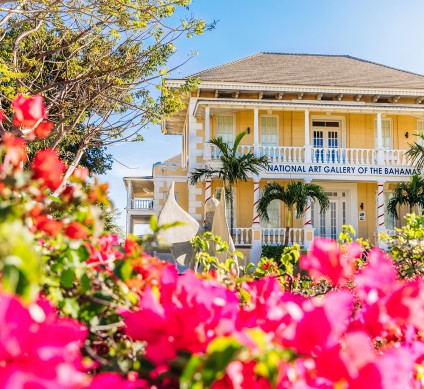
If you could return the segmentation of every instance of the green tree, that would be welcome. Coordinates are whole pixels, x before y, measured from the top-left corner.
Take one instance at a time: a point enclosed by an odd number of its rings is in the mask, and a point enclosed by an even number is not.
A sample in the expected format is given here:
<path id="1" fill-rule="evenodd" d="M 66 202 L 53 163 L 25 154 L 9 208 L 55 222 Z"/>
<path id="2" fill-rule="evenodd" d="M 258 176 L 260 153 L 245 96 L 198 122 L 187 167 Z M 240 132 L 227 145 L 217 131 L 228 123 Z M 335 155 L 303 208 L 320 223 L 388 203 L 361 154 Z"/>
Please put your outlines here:
<path id="1" fill-rule="evenodd" d="M 398 205 L 405 205 L 409 207 L 409 212 L 412 213 L 415 206 L 424 207 L 424 179 L 420 175 L 416 174 L 411 177 L 410 182 L 402 182 L 397 184 L 393 190 L 393 197 L 389 200 L 387 208 L 388 212 L 392 215 L 398 219 L 398 215 L 397 208 Z"/>
<path id="2" fill-rule="evenodd" d="M 297 182 L 291 181 L 285 186 L 281 185 L 275 182 L 268 183 L 265 187 L 262 195 L 259 201 L 257 210 L 260 217 L 267 221 L 269 220 L 267 209 L 272 200 L 279 200 L 283 202 L 287 208 L 285 240 L 284 245 L 287 246 L 289 238 L 289 232 L 292 225 L 292 213 L 295 207 L 296 208 L 297 218 L 304 214 L 308 203 L 308 198 L 316 201 L 320 204 L 321 212 L 325 212 L 329 208 L 330 202 L 322 187 L 316 184 L 306 184 L 300 181 Z"/>
<path id="3" fill-rule="evenodd" d="M 230 210 L 230 228 L 233 232 L 234 224 L 234 209 L 233 189 L 236 184 L 240 182 L 245 182 L 249 179 L 249 175 L 258 175 L 262 169 L 266 168 L 268 164 L 268 160 L 267 156 L 256 156 L 251 150 L 246 154 L 238 154 L 237 149 L 241 141 L 248 132 L 242 132 L 236 136 L 233 146 L 223 141 L 223 138 L 219 136 L 210 140 L 210 143 L 216 146 L 219 153 L 219 158 L 222 166 L 216 168 L 206 165 L 205 167 L 197 168 L 191 173 L 190 182 L 193 185 L 206 178 L 216 178 L 222 180 L 225 188 Z"/>
<path id="4" fill-rule="evenodd" d="M 162 79 L 174 69 L 168 69 L 167 65 L 175 51 L 175 41 L 182 36 L 192 36 L 214 26 L 192 16 L 184 17 L 184 9 L 188 10 L 191 0 L 127 0 L 123 1 L 107 0 L 97 1 L 75 0 L 23 0 L 0 2 L 0 107 L 11 116 L 10 103 L 17 93 L 33 95 L 42 94 L 46 102 L 49 118 L 55 125 L 50 137 L 39 146 L 57 149 L 68 159 L 68 169 L 63 180 L 70 176 L 89 148 L 97 147 L 97 155 L 106 158 L 106 169 L 108 157 L 100 147 L 123 141 L 142 140 L 139 132 L 149 124 L 158 122 L 183 106 L 182 96 L 196 84 L 191 79 L 180 89 L 168 89 Z M 0 130 L 15 130 L 10 120 L 5 120 Z M 174 18 L 177 11 L 181 14 L 181 18 Z M 74 157 L 69 160 L 71 151 Z"/>
<path id="5" fill-rule="evenodd" d="M 407 156 L 415 167 L 420 171 L 424 168 L 424 147 L 415 141 L 414 143 L 410 144 L 409 142 L 409 146 L 410 148 L 406 153 Z M 416 134 L 418 138 L 424 141 L 424 133 L 420 132 Z"/>

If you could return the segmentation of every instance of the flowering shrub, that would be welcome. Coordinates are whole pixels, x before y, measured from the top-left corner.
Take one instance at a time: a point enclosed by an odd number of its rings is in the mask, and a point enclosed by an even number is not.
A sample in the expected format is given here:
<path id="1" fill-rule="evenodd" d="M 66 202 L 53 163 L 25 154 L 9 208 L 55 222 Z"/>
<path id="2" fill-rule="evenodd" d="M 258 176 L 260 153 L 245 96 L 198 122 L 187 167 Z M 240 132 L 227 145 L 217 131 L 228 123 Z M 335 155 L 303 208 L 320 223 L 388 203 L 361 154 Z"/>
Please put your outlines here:
<path id="1" fill-rule="evenodd" d="M 85 183 L 87 172 L 79 169 L 63 187 L 62 178 L 65 167 L 53 150 L 43 150 L 36 155 L 32 166 L 26 166 L 25 141 L 41 135 L 35 131 L 41 123 L 48 123 L 39 97 L 30 99 L 20 96 L 14 101 L 16 134 L 5 133 L 1 144 L 0 187 L 0 386 L 6 388 L 102 388 L 214 388 L 342 389 L 377 388 L 388 389 L 421 388 L 424 384 L 424 298 L 424 282 L 419 273 L 408 274 L 407 280 L 398 277 L 398 263 L 377 248 L 369 252 L 365 264 L 360 259 L 364 247 L 349 240 L 342 244 L 325 239 L 316 239 L 308 255 L 298 258 L 296 248 L 284 251 L 281 264 L 265 258 L 252 275 L 236 276 L 230 261 L 201 274 L 189 271 L 179 276 L 174 266 L 151 257 L 144 252 L 141 244 L 131 237 L 121 246 L 116 236 L 103 233 L 97 204 L 107 202 L 105 185 Z M 309 273 L 308 278 L 294 277 L 293 262 Z M 59 197 L 52 196 L 51 192 L 64 187 Z M 198 252 L 207 265 L 214 262 Z M 206 244 L 202 239 L 196 239 L 198 248 Z M 153 222 L 155 234 L 161 229 Z"/>

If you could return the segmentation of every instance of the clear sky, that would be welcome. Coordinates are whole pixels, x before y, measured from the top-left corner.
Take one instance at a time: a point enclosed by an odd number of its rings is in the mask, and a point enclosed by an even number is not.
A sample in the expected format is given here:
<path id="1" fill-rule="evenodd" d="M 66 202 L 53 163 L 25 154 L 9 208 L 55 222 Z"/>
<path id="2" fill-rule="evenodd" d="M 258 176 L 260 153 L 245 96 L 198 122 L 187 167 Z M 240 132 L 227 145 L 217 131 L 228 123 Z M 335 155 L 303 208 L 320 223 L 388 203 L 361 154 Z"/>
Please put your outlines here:
<path id="1" fill-rule="evenodd" d="M 170 66 L 185 60 L 191 51 L 199 52 L 197 56 L 170 77 L 181 78 L 205 69 L 219 65 L 260 52 L 270 52 L 349 55 L 424 75 L 424 0 L 264 0 L 260 1 L 246 0 L 193 0 L 189 12 L 208 21 L 219 20 L 216 29 L 201 36 L 190 39 L 183 39 L 176 43 L 177 51 Z M 142 132 L 146 142 L 116 145 L 108 149 L 116 159 L 131 168 L 125 167 L 115 162 L 113 170 L 100 179 L 110 183 L 111 197 L 115 207 L 122 212 L 119 222 L 125 232 L 125 221 L 126 192 L 122 181 L 123 176 L 151 175 L 152 163 L 165 160 L 181 152 L 181 136 L 162 135 L 158 126 L 153 126 Z"/>

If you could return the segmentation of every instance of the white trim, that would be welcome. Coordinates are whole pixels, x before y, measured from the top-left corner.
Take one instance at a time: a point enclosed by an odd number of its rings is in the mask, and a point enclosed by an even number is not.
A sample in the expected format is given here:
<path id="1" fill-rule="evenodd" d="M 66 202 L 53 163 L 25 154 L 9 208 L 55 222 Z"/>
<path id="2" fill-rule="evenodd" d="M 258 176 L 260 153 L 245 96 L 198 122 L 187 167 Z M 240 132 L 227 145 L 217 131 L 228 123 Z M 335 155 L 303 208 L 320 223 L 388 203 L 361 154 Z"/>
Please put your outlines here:
<path id="1" fill-rule="evenodd" d="M 260 90 L 264 91 L 287 92 L 321 93 L 350 94 L 360 94 L 364 95 L 369 94 L 394 95 L 409 96 L 424 96 L 424 89 L 392 88 L 353 87 L 333 86 L 307 86 L 297 85 L 275 84 L 248 83 L 238 82 L 201 81 L 198 86 L 198 89 L 223 89 L 245 91 L 255 91 Z M 186 80 L 172 79 L 168 79 L 166 82 L 167 86 L 171 88 L 178 88 L 185 84 Z"/>
<path id="2" fill-rule="evenodd" d="M 352 102 L 346 102 L 346 104 L 341 104 L 341 102 L 309 101 L 298 100 L 294 101 L 278 101 L 244 100 L 231 100 L 203 98 L 196 101 L 194 112 L 196 116 L 200 106 L 209 105 L 213 108 L 219 108 L 225 106 L 236 109 L 250 107 L 254 107 L 264 109 L 268 109 L 263 107 L 269 107 L 269 109 L 277 110 L 304 111 L 306 110 L 327 112 L 330 110 L 341 113 L 347 113 L 351 112 L 360 113 L 395 113 L 407 115 L 419 113 L 424 116 L 424 105 L 410 104 L 412 105 L 399 105 L 369 104 L 365 105 Z"/>
<path id="3" fill-rule="evenodd" d="M 345 116 L 321 115 L 310 115 L 309 119 L 310 135 L 310 142 L 313 142 L 313 126 L 312 124 L 314 120 L 325 121 L 336 121 L 340 122 L 341 140 L 341 144 L 340 148 L 345 148 L 346 146 L 346 118 Z M 324 148 L 329 146 L 324 145 Z M 313 143 L 310 144 L 313 146 Z M 331 128 L 328 129 L 331 130 Z"/>
<path id="4" fill-rule="evenodd" d="M 280 130 L 279 115 L 273 114 L 260 114 L 259 117 L 259 142 L 260 145 L 264 145 L 262 141 L 262 118 L 273 117 L 275 117 L 277 121 L 276 132 L 277 137 L 276 144 L 274 145 L 265 145 L 268 146 L 279 146 L 280 144 Z"/>
<path id="5" fill-rule="evenodd" d="M 424 120 L 422 119 L 417 119 L 417 121 L 416 130 L 414 134 L 410 134 L 413 135 L 416 133 L 422 132 L 424 135 Z M 424 140 L 420 137 L 416 136 L 416 143 L 422 146 L 424 146 Z M 422 130 L 419 130 L 419 124 L 421 124 Z"/>

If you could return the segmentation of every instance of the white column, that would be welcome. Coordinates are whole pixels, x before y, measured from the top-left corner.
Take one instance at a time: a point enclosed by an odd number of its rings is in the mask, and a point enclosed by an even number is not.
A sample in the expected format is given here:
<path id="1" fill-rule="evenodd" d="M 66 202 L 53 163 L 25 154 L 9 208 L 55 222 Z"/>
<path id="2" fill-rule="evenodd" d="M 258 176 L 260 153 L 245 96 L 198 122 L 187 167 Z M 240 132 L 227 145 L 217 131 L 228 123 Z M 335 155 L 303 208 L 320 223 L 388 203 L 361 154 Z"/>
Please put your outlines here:
<path id="1" fill-rule="evenodd" d="M 211 107 L 207 106 L 205 108 L 205 143 L 209 142 L 210 140 L 210 108 Z"/>
<path id="2" fill-rule="evenodd" d="M 305 120 L 304 125 L 304 129 L 305 135 L 304 133 L 305 141 L 305 154 L 304 159 L 305 157 L 305 163 L 312 163 L 312 148 L 310 142 L 310 134 L 309 115 L 309 111 L 305 109 L 304 120 Z"/>
<path id="3" fill-rule="evenodd" d="M 258 108 L 254 108 L 254 123 L 253 128 L 254 140 L 254 144 L 253 142 L 255 152 L 258 153 L 259 151 L 259 118 L 258 113 L 259 109 Z"/>
<path id="4" fill-rule="evenodd" d="M 252 228 L 260 228 L 260 218 L 258 213 L 257 208 L 260 198 L 260 181 L 258 177 L 254 177 L 254 181 L 253 182 L 254 186 L 253 199 L 253 215 Z"/>
<path id="5" fill-rule="evenodd" d="M 252 233 L 252 243 L 250 253 L 250 262 L 257 266 L 260 259 L 262 248 L 261 233 L 261 229 L 260 218 L 257 211 L 257 207 L 260 199 L 260 181 L 259 177 L 255 176 L 253 178 L 253 184 L 254 188 L 253 193 L 253 210 Z"/>
<path id="6" fill-rule="evenodd" d="M 211 188 L 212 184 L 212 180 L 210 179 L 206 179 L 205 182 L 205 193 L 204 210 L 204 219 L 206 219 L 206 204 L 211 198 L 211 193 L 212 189 Z"/>
<path id="7" fill-rule="evenodd" d="M 127 190 L 127 197 L 126 218 L 126 234 L 132 234 L 133 230 L 132 225 L 131 213 L 132 205 L 133 193 L 132 186 L 132 182 L 128 181 L 126 186 Z"/>
<path id="8" fill-rule="evenodd" d="M 303 217 L 304 239 L 304 247 L 305 249 L 309 249 L 311 245 L 314 238 L 314 230 L 312 222 L 312 217 L 311 200 L 309 196 L 308 198 L 308 202 Z M 305 178 L 305 184 L 310 184 L 312 180 L 306 180 Z"/>
<path id="9" fill-rule="evenodd" d="M 377 164 L 380 165 L 384 165 L 384 153 L 382 141 L 382 115 L 381 113 L 377 113 L 376 118 L 376 122 L 377 142 L 377 146 L 376 144 L 377 152 Z"/>
<path id="10" fill-rule="evenodd" d="M 384 182 L 380 181 L 379 183 L 378 181 L 377 198 L 377 232 L 378 236 L 381 233 L 386 231 L 385 226 L 385 207 L 384 186 Z M 378 237 L 378 246 L 381 248 L 385 248 L 385 246 L 383 242 L 381 242 L 379 236 Z"/>

